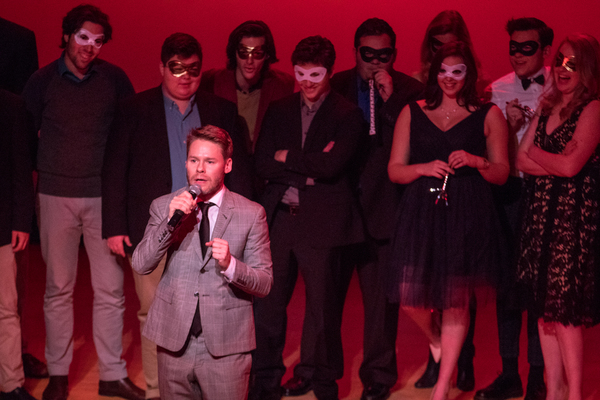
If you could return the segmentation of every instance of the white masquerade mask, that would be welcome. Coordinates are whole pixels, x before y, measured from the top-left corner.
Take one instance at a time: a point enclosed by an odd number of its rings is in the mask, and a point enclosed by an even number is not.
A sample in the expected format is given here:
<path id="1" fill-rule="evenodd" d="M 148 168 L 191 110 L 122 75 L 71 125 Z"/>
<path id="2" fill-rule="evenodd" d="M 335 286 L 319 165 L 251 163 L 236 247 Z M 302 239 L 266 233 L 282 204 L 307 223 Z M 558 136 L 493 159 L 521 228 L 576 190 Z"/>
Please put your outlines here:
<path id="1" fill-rule="evenodd" d="M 466 77 L 467 67 L 465 64 L 448 65 L 442 62 L 438 76 L 440 78 L 448 77 L 457 80 L 462 80 Z"/>
<path id="2" fill-rule="evenodd" d="M 309 69 L 305 69 L 295 64 L 294 68 L 296 80 L 299 82 L 306 80 L 314 83 L 318 83 L 322 81 L 327 73 L 327 69 L 324 67 L 314 67 Z"/>
<path id="3" fill-rule="evenodd" d="M 82 28 L 75 34 L 75 39 L 76 43 L 82 46 L 92 45 L 97 48 L 101 48 L 104 43 L 104 34 L 99 34 L 97 35 L 93 34 L 87 30 Z"/>

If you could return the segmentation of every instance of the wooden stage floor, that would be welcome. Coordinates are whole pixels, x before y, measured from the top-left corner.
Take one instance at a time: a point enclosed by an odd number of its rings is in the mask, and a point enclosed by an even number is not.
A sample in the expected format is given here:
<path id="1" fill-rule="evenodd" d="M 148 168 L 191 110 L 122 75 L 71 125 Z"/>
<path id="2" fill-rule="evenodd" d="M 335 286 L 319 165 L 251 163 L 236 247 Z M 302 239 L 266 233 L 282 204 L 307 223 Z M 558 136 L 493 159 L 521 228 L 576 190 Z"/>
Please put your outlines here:
<path id="1" fill-rule="evenodd" d="M 98 398 L 98 380 L 97 359 L 92 338 L 91 312 L 92 308 L 92 293 L 88 263 L 85 251 L 81 250 L 77 283 L 74 296 L 75 318 L 75 350 L 70 372 L 70 400 L 85 400 Z M 391 400 L 429 399 L 430 389 L 414 389 L 414 383 L 423 372 L 427 359 L 427 341 L 416 325 L 401 312 L 399 322 L 397 345 L 399 380 L 392 390 Z M 361 296 L 356 275 L 352 280 L 345 307 L 343 325 L 343 338 L 345 361 L 345 375 L 339 382 L 341 400 L 359 400 L 363 387 L 357 375 L 362 358 L 362 346 L 363 312 Z M 31 245 L 30 258 L 22 325 L 27 343 L 27 351 L 42 359 L 44 355 L 45 332 L 42 306 L 45 281 L 45 266 L 41 257 L 39 245 Z M 494 303 L 478 309 L 475 338 L 476 354 L 474 362 L 475 368 L 476 388 L 480 389 L 493 381 L 501 369 L 501 360 L 498 354 L 498 343 Z M 123 336 L 124 356 L 127 362 L 130 378 L 139 386 L 144 387 L 141 362 L 139 325 L 136 314 L 139 304 L 135 293 L 131 269 L 127 267 L 125 274 L 126 311 Z M 304 286 L 300 278 L 289 308 L 287 344 L 283 355 L 288 369 L 284 381 L 292 376 L 292 368 L 299 360 L 299 351 L 301 328 L 304 310 Z M 600 399 L 600 326 L 584 331 L 585 348 L 584 373 L 584 396 L 585 400 Z M 48 380 L 27 379 L 24 386 L 39 400 Z M 526 359 L 526 337 L 523 329 L 521 337 L 520 371 L 526 385 L 528 366 Z M 473 398 L 474 392 L 462 392 L 455 388 L 450 393 L 450 399 L 468 400 Z M 298 400 L 311 400 L 316 398 L 310 391 L 307 395 L 294 398 Z"/>

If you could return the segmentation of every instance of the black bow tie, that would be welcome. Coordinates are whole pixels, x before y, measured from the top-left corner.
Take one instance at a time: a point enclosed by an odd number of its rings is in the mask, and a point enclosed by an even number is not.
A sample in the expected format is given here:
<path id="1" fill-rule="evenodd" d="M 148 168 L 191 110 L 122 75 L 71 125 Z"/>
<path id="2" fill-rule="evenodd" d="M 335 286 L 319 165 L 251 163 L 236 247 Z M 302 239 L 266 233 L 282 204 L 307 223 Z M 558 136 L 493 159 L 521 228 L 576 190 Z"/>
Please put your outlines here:
<path id="1" fill-rule="evenodd" d="M 543 74 L 540 74 L 540 75 L 534 78 L 527 78 L 521 79 L 521 82 L 524 90 L 527 90 L 533 82 L 540 84 L 539 85 L 543 86 L 545 82 L 545 78 Z"/>

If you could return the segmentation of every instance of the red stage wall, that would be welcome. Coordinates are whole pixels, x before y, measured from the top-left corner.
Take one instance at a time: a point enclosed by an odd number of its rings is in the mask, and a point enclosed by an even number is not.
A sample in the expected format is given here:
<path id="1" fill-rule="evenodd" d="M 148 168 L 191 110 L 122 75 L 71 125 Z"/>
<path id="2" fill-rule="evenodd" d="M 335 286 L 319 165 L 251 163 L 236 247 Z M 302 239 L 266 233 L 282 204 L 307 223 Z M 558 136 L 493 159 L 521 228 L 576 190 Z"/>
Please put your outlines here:
<path id="1" fill-rule="evenodd" d="M 459 11 L 465 18 L 486 78 L 495 79 L 510 71 L 507 52 L 508 37 L 504 30 L 505 22 L 512 17 L 534 16 L 543 20 L 555 30 L 555 48 L 566 34 L 581 30 L 600 38 L 600 0 L 505 0 L 416 1 L 388 0 L 246 0 L 96 0 L 92 2 L 109 15 L 114 29 L 113 40 L 102 49 L 101 57 L 122 67 L 130 77 L 137 91 L 145 90 L 158 84 L 160 80 L 158 69 L 160 49 L 163 39 L 175 31 L 187 32 L 198 38 L 204 50 L 204 69 L 225 66 L 225 47 L 228 35 L 235 26 L 248 19 L 260 19 L 265 21 L 273 31 L 280 61 L 274 67 L 291 72 L 290 55 L 297 42 L 307 36 L 318 34 L 328 37 L 335 45 L 338 57 L 336 70 L 348 69 L 354 64 L 353 37 L 356 28 L 365 18 L 378 17 L 388 20 L 398 35 L 398 58 L 395 64 L 396 69 L 411 74 L 419 68 L 419 48 L 427 24 L 440 11 L 451 8 Z M 78 0 L 0 0 L 0 16 L 32 29 L 36 34 L 41 67 L 58 57 L 60 53 L 61 20 L 68 10 L 82 2 Z"/>

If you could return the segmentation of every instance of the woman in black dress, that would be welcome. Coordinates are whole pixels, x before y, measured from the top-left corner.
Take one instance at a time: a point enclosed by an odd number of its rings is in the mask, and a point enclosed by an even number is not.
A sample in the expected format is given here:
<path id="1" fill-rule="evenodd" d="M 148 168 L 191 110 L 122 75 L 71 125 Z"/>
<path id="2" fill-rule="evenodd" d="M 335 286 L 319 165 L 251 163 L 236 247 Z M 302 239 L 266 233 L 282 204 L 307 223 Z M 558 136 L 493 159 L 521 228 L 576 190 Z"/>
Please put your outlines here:
<path id="1" fill-rule="evenodd" d="M 567 390 L 563 377 L 566 372 L 570 400 L 582 399 L 582 369 L 583 349 L 582 326 L 592 326 L 598 322 L 598 268 L 600 264 L 600 150 L 598 146 L 600 139 L 600 47 L 596 38 L 583 34 L 575 34 L 567 37 L 560 45 L 554 61 L 551 85 L 540 104 L 541 113 L 532 122 L 521 143 L 517 158 L 517 168 L 527 174 L 518 263 L 518 279 L 532 295 L 536 314 L 541 316 L 538 322 L 540 338 L 546 368 L 548 400 L 563 398 Z"/>
<path id="2" fill-rule="evenodd" d="M 501 263 L 502 251 L 498 237 L 501 230 L 492 199 L 490 184 L 504 184 L 509 172 L 507 152 L 507 124 L 501 112 L 494 104 L 481 104 L 476 94 L 477 70 L 473 55 L 466 43 L 452 42 L 442 46 L 433 59 L 426 90 L 425 100 L 409 104 L 401 113 L 396 125 L 388 172 L 392 182 L 407 184 L 399 209 L 399 217 L 393 244 L 391 268 L 393 287 L 390 293 L 391 300 L 400 301 L 403 308 L 425 332 L 432 346 L 432 353 L 442 358 L 437 384 L 432 393 L 432 399 L 445 399 L 450 388 L 450 381 L 469 323 L 468 306 L 476 288 L 492 286 Z M 441 332 L 433 332 L 431 324 L 431 310 L 443 310 Z"/>

